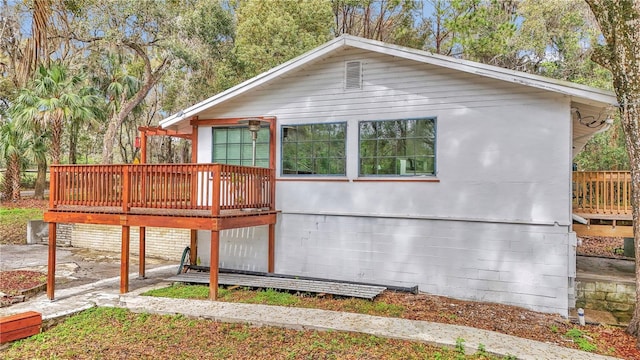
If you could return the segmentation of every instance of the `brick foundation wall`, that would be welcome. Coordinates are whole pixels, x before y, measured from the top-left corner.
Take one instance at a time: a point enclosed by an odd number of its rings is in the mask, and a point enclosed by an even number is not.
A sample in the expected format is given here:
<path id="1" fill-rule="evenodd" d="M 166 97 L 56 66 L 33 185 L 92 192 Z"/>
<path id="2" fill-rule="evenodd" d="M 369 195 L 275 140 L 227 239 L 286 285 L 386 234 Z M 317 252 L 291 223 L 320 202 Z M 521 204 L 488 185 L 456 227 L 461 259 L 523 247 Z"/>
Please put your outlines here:
<path id="1" fill-rule="evenodd" d="M 616 318 L 619 323 L 628 323 L 632 317 L 635 306 L 636 294 L 636 287 L 633 282 L 619 281 L 616 282 L 607 280 L 584 278 L 578 278 L 576 281 L 576 294 L 577 292 L 576 306 L 586 309 L 601 310 L 610 312 Z"/>
<path id="2" fill-rule="evenodd" d="M 185 247 L 190 245 L 190 230 L 186 229 L 156 228 L 146 227 L 146 256 L 171 260 L 179 260 Z M 71 246 L 99 250 L 120 252 L 121 248 L 121 227 L 117 226 L 84 224 L 72 224 Z M 131 227 L 130 232 L 130 246 L 131 254 L 138 255 L 139 251 L 139 227 Z"/>
<path id="3" fill-rule="evenodd" d="M 70 224 L 60 223 L 56 225 L 56 246 L 72 246 L 72 236 L 74 225 Z"/>

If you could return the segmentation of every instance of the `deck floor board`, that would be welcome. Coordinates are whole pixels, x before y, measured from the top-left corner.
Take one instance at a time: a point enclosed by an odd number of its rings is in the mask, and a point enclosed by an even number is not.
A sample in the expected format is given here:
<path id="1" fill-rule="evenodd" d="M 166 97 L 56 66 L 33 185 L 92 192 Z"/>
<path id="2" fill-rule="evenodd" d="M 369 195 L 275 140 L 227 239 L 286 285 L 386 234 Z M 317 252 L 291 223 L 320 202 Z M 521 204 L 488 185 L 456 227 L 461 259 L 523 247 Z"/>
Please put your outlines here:
<path id="1" fill-rule="evenodd" d="M 239 274 L 219 273 L 218 284 L 231 286 L 236 285 L 257 288 L 269 288 L 285 290 L 306 292 L 330 294 L 349 297 L 354 297 L 368 299 L 373 299 L 387 288 L 382 286 L 324 281 L 273 277 L 269 276 L 262 276 Z M 165 279 L 169 281 L 189 283 L 209 284 L 209 273 L 205 272 L 190 272 L 181 274 Z"/>

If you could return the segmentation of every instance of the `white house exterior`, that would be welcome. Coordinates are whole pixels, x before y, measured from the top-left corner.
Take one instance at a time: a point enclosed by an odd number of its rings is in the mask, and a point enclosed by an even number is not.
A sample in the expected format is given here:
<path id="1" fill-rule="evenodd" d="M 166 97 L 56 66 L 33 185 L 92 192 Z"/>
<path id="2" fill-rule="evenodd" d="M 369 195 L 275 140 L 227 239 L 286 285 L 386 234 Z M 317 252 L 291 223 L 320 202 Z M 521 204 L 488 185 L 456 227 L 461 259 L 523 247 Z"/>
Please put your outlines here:
<path id="1" fill-rule="evenodd" d="M 213 163 L 214 131 L 231 127 L 228 120 L 259 117 L 275 119 L 276 208 L 281 211 L 276 228 L 275 273 L 411 287 L 417 284 L 420 291 L 459 298 L 503 303 L 566 316 L 573 303 L 576 236 L 572 231 L 571 200 L 572 157 L 598 128 L 584 126 L 580 119 L 591 119 L 601 126 L 616 102 L 613 94 L 601 90 L 345 35 L 162 121 L 160 126 L 190 134 L 194 118 L 207 125 L 198 125 L 198 162 Z M 283 145 L 291 132 L 311 129 L 311 124 L 336 124 L 340 136 L 314 140 L 318 149 L 340 149 L 327 162 L 338 169 L 317 173 L 285 168 L 283 158 Z M 257 227 L 223 231 L 219 267 L 266 271 L 267 228 Z M 364 159 L 367 126 L 400 125 L 435 130 L 434 139 L 402 140 L 415 145 L 416 158 L 398 156 L 389 158 L 379 152 L 372 159 Z M 199 233 L 198 253 L 202 264 L 208 265 L 208 234 Z M 374 174 L 388 164 L 395 160 L 396 173 Z M 306 143 L 298 142 L 291 146 L 299 151 Z M 216 126 L 216 119 L 226 120 L 224 125 Z M 387 139 L 380 147 L 391 146 Z"/>

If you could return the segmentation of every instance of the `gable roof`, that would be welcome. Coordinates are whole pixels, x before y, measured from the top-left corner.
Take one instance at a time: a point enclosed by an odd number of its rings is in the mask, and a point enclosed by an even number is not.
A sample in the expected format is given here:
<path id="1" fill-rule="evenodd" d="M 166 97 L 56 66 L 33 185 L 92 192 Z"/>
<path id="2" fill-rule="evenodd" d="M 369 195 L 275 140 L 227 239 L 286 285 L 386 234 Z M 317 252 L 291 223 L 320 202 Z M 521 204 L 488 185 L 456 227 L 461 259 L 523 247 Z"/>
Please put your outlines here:
<path id="1" fill-rule="evenodd" d="M 168 127 L 190 118 L 209 108 L 215 106 L 272 81 L 287 73 L 320 59 L 327 57 L 344 48 L 355 48 L 379 53 L 478 75 L 508 82 L 537 88 L 569 96 L 574 100 L 604 107 L 618 105 L 614 92 L 531 74 L 437 54 L 348 35 L 342 35 L 314 49 L 205 100 L 166 118 L 160 121 L 160 127 Z"/>

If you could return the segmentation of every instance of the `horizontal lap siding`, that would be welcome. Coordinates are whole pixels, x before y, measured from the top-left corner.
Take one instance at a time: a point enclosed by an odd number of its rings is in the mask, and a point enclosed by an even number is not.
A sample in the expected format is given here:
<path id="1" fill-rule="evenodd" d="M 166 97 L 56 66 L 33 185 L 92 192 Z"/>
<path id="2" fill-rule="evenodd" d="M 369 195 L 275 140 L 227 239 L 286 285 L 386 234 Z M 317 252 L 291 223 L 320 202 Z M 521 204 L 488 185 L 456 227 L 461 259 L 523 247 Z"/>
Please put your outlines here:
<path id="1" fill-rule="evenodd" d="M 358 179 L 358 121 L 372 120 L 437 117 L 437 177 L 440 183 L 414 185 L 398 183 L 373 184 L 277 183 L 277 209 L 285 211 L 303 212 L 424 216 L 480 220 L 570 224 L 570 129 L 568 99 L 542 90 L 383 55 L 351 50 L 313 64 L 214 108 L 214 112 L 200 118 L 272 115 L 278 117 L 276 156 L 277 174 L 280 178 L 280 125 L 338 121 L 347 121 L 347 180 Z M 343 90 L 344 62 L 349 60 L 363 60 L 364 83 L 362 90 Z M 201 154 L 210 153 L 210 131 L 201 131 L 209 138 L 199 141 Z M 199 160 L 208 161 L 210 155 Z"/>
<path id="2" fill-rule="evenodd" d="M 324 118 L 334 118 L 347 115 L 367 117 L 400 106 L 411 106 L 411 110 L 422 111 L 467 107 L 504 106 L 504 100 L 530 102 L 528 95 L 546 93 L 541 90 L 502 82 L 438 67 L 395 58 L 379 54 L 360 54 L 352 51 L 343 57 L 336 56 L 296 72 L 270 85 L 261 87 L 244 96 L 215 108 L 215 112 L 200 117 L 225 117 L 258 113 L 278 116 L 283 121 L 287 118 L 298 120 Z M 362 90 L 343 90 L 344 62 L 351 60 L 363 60 L 364 85 Z"/>

